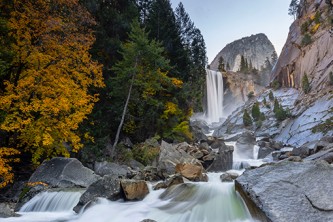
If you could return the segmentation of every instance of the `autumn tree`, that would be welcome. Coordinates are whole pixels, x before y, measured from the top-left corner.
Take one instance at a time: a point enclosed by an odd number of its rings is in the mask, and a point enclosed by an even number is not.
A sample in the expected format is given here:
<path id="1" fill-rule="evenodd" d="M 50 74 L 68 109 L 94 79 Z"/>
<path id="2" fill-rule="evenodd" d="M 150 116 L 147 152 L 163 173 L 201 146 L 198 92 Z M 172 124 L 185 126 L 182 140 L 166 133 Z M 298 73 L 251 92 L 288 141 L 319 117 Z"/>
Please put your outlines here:
<path id="1" fill-rule="evenodd" d="M 14 55 L 7 73 L 8 77 L 4 83 L 5 88 L 0 97 L 0 110 L 5 113 L 0 129 L 6 132 L 10 132 L 17 144 L 16 148 L 32 152 L 32 163 L 38 163 L 45 158 L 61 155 L 68 157 L 71 152 L 77 152 L 82 146 L 82 138 L 77 132 L 79 125 L 92 110 L 94 104 L 97 100 L 97 95 L 89 95 L 88 90 L 91 86 L 103 87 L 103 80 L 101 74 L 101 66 L 92 60 L 88 52 L 95 39 L 91 28 L 94 22 L 89 13 L 75 0 L 64 1 L 60 0 L 49 1 L 39 0 L 14 1 L 2 2 L 0 7 L 8 13 L 8 34 L 13 42 L 11 49 Z"/>

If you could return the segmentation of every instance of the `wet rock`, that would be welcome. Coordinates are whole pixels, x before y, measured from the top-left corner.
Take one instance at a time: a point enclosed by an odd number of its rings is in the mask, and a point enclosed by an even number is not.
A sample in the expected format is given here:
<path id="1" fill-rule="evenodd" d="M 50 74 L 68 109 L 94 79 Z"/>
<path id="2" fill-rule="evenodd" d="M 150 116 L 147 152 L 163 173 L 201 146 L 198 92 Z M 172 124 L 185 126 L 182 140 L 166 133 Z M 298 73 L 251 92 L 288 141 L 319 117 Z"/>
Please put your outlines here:
<path id="1" fill-rule="evenodd" d="M 176 185 L 184 183 L 184 179 L 183 178 L 180 174 L 175 174 L 177 175 L 174 175 L 169 178 L 165 181 L 160 182 L 156 184 L 153 188 L 153 190 L 164 189 L 170 187 L 174 185 Z"/>
<path id="2" fill-rule="evenodd" d="M 333 167 L 324 161 L 313 161 L 299 162 L 283 161 L 276 164 L 271 164 L 251 170 L 247 170 L 239 177 L 235 181 L 236 189 L 242 196 L 249 207 L 250 211 L 263 221 L 267 221 L 282 222 L 287 221 L 291 222 L 306 221 L 333 221 L 333 195 L 327 195 L 333 192 L 333 188 L 332 184 L 333 178 Z M 261 218 L 263 215 L 266 219 Z"/>
<path id="3" fill-rule="evenodd" d="M 270 154 L 274 151 L 275 151 L 275 149 L 268 147 L 260 147 L 259 150 L 258 155 L 258 159 L 262 159 L 269 155 Z"/>
<path id="4" fill-rule="evenodd" d="M 47 184 L 52 187 L 66 188 L 75 187 L 87 187 L 102 177 L 97 175 L 91 170 L 83 166 L 81 162 L 74 158 L 67 158 L 57 157 L 50 160 L 43 162 L 32 175 L 29 180 L 29 183 L 42 182 Z"/>
<path id="5" fill-rule="evenodd" d="M 293 149 L 290 154 L 293 156 L 298 156 L 302 158 L 304 158 L 308 156 L 313 154 L 314 153 L 314 149 L 309 147 L 305 145 L 302 146 L 298 148 L 293 148 Z"/>
<path id="6" fill-rule="evenodd" d="M 225 172 L 227 173 L 223 173 L 220 177 L 221 181 L 224 182 L 233 182 L 239 175 L 239 174 L 232 172 Z"/>
<path id="7" fill-rule="evenodd" d="M 333 164 L 333 148 L 327 150 L 323 150 L 304 159 L 304 161 L 321 160 L 323 160 L 331 164 L 332 162 Z"/>
<path id="8" fill-rule="evenodd" d="M 245 157 L 251 159 L 253 158 L 253 149 L 255 144 L 256 146 L 256 139 L 253 132 L 247 131 L 246 131 L 238 138 L 236 144 L 237 148 L 244 158 Z"/>
<path id="9" fill-rule="evenodd" d="M 176 172 L 180 174 L 189 180 L 194 181 L 208 181 L 207 175 L 204 172 L 204 170 L 201 164 L 182 163 L 183 164 L 177 164 L 176 167 Z"/>
<path id="10" fill-rule="evenodd" d="M 217 172 L 226 171 L 232 169 L 233 159 L 233 150 L 234 150 L 232 146 L 228 146 L 223 143 L 221 143 L 221 146 L 220 146 L 217 154 L 215 154 L 215 157 L 212 163 L 207 169 L 208 171 L 213 172 Z M 213 155 L 209 156 L 212 157 Z M 206 159 L 207 160 L 208 156 Z"/>
<path id="11" fill-rule="evenodd" d="M 126 201 L 127 200 L 140 200 L 144 199 L 149 192 L 148 187 L 145 181 L 141 180 L 140 181 L 134 180 L 124 179 L 120 181 L 121 187 L 124 193 Z"/>
<path id="12" fill-rule="evenodd" d="M 15 207 L 15 203 L 7 202 L 3 202 L 5 203 L 0 203 L 0 218 L 4 218 L 11 217 L 15 216 L 15 210 L 14 212 Z"/>
<path id="13" fill-rule="evenodd" d="M 90 185 L 86 191 L 84 192 L 80 198 L 79 203 L 74 207 L 74 211 L 78 213 L 85 205 L 92 201 L 96 201 L 97 198 L 100 197 L 106 198 L 110 200 L 118 200 L 124 197 L 122 194 L 120 184 L 120 180 L 116 177 L 112 175 L 107 175 Z"/>

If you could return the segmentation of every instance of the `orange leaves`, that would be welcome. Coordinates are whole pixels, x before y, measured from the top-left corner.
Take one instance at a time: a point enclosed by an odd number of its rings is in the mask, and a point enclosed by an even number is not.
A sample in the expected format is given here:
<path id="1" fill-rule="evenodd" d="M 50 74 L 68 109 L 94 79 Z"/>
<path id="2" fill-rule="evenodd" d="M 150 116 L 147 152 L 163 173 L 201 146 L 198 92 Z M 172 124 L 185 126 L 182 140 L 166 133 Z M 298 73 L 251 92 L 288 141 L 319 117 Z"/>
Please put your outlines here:
<path id="1" fill-rule="evenodd" d="M 53 1 L 37 0 L 25 0 L 19 1 L 15 0 L 9 21 L 10 35 L 14 40 L 11 48 L 16 52 L 12 66 L 21 68 L 12 76 L 17 76 L 6 83 L 6 91 L 0 95 L 0 109 L 6 112 L 6 119 L 0 124 L 0 129 L 18 133 L 18 145 L 32 152 L 34 164 L 42 159 L 57 155 L 69 156 L 70 151 L 76 152 L 82 147 L 81 140 L 77 133 L 78 126 L 92 110 L 94 104 L 97 100 L 97 96 L 88 94 L 88 90 L 91 86 L 100 87 L 104 86 L 102 75 L 102 66 L 96 62 L 92 60 L 88 51 L 91 47 L 95 39 L 91 27 L 95 23 L 86 10 L 78 4 L 78 0 L 57 0 Z"/>
<path id="2" fill-rule="evenodd" d="M 6 186 L 9 183 L 13 182 L 13 178 L 14 176 L 12 172 L 11 173 L 12 167 L 8 164 L 14 162 L 19 162 L 19 159 L 14 157 L 14 159 L 12 156 L 20 154 L 21 153 L 17 150 L 12 148 L 0 147 L 0 188 L 2 188 Z"/>

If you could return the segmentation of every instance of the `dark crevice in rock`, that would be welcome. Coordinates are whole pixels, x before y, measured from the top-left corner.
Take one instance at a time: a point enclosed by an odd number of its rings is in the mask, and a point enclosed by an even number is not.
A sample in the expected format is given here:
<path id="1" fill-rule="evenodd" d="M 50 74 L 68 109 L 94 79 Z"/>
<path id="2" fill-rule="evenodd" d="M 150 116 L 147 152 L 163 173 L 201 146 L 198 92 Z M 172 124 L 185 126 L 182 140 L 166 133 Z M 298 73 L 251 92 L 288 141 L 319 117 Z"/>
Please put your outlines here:
<path id="1" fill-rule="evenodd" d="M 333 212 L 333 209 L 324 209 L 317 206 L 313 203 L 309 197 L 305 194 L 306 199 L 308 200 L 312 207 L 320 211 L 327 212 Z"/>

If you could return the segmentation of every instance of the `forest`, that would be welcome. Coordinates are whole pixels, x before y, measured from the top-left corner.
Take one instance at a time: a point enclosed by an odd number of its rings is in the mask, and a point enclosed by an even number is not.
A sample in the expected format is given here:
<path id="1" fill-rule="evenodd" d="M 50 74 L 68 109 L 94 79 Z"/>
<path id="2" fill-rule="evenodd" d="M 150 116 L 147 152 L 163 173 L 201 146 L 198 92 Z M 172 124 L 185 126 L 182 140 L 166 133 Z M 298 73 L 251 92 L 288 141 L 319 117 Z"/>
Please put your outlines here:
<path id="1" fill-rule="evenodd" d="M 113 161 L 131 155 L 143 159 L 143 149 L 124 149 L 121 141 L 128 137 L 133 144 L 138 144 L 150 138 L 169 141 L 191 141 L 189 119 L 193 112 L 201 111 L 207 61 L 205 42 L 200 31 L 191 20 L 182 3 L 173 9 L 169 0 L 0 0 L 0 7 L 0 185 L 0 189 L 13 182 L 18 166 L 25 164 L 34 169 L 43 161 L 55 156 L 76 157 L 84 161 L 106 157 Z"/>

